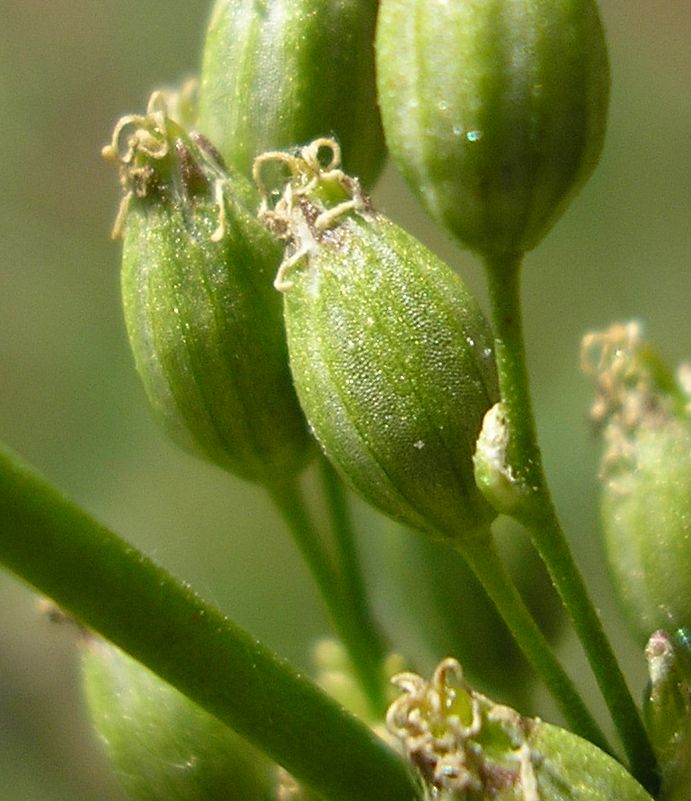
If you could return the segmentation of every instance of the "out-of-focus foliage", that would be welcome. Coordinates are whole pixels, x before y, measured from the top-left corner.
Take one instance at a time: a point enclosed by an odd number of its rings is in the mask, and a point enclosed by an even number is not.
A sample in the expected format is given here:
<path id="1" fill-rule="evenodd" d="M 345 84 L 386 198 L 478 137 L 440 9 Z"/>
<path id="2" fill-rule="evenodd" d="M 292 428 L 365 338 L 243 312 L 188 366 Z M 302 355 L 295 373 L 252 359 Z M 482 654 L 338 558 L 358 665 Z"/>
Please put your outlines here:
<path id="1" fill-rule="evenodd" d="M 0 436 L 96 515 L 178 573 L 284 655 L 305 665 L 308 642 L 327 630 L 323 611 L 306 573 L 262 492 L 193 459 L 169 444 L 152 421 L 129 356 L 119 304 L 119 247 L 107 240 L 118 200 L 111 169 L 98 154 L 119 114 L 141 109 L 152 87 L 177 81 L 196 69 L 210 4 L 203 0 L 119 0 L 101 5 L 81 0 L 5 0 L 0 29 L 0 187 Z M 688 77 L 691 66 L 691 10 L 686 0 L 658 2 L 601 0 L 609 42 L 613 84 L 610 124 L 602 161 L 591 181 L 525 266 L 525 298 L 529 354 L 546 463 L 569 532 L 612 633 L 626 652 L 634 686 L 643 687 L 644 663 L 623 634 L 606 585 L 596 527 L 597 446 L 585 422 L 590 388 L 577 372 L 578 344 L 583 332 L 617 319 L 640 318 L 671 363 L 689 355 L 691 163 Z M 34 612 L 32 594 L 4 573 L 0 578 L 0 768 L 3 801 L 118 801 L 122 799 L 82 716 L 76 684 L 73 646 L 67 629 L 52 628 Z M 482 295 L 481 273 L 469 255 L 456 250 L 411 202 L 402 182 L 389 170 L 376 195 L 378 206 L 461 269 L 465 280 Z M 367 536 L 379 610 L 404 651 L 435 661 L 448 654 L 420 650 L 424 633 L 386 583 L 386 537 Z"/>

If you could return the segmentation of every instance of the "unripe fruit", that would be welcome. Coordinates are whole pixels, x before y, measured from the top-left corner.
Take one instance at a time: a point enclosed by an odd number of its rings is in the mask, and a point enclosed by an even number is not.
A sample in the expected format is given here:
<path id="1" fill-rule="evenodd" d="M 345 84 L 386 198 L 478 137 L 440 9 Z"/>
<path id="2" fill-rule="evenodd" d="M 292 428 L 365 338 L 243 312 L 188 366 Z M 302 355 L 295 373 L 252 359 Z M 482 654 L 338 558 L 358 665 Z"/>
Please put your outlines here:
<path id="1" fill-rule="evenodd" d="M 525 718 L 511 708 L 496 703 L 472 689 L 465 680 L 458 661 L 448 658 L 440 662 L 430 682 L 413 673 L 401 673 L 392 680 L 404 693 L 389 708 L 387 723 L 389 729 L 401 742 L 408 759 L 417 769 L 427 790 L 428 797 L 454 801 L 489 799 L 496 801 L 652 801 L 651 797 L 617 761 L 587 741 L 565 730 L 536 719 Z"/>
<path id="2" fill-rule="evenodd" d="M 691 425 L 683 391 L 650 346 L 642 338 L 638 323 L 614 325 L 605 332 L 590 334 L 584 340 L 584 367 L 596 375 L 598 392 L 592 415 L 602 428 L 606 447 L 601 470 L 602 484 L 601 513 L 608 559 L 617 592 L 633 632 L 643 645 L 657 629 L 672 631 L 691 625 Z"/>
<path id="3" fill-rule="evenodd" d="M 466 246 L 489 256 L 517 255 L 537 245 L 596 166 L 604 139 L 609 82 L 606 48 L 596 0 L 382 0 L 377 31 L 377 73 L 380 103 L 387 142 L 395 162 L 429 213 Z"/>
<path id="4" fill-rule="evenodd" d="M 603 489 L 601 511 L 609 561 L 616 587 L 628 619 L 640 642 L 645 642 L 652 632 L 660 628 L 671 630 L 691 625 L 691 425 L 673 421 L 661 427 L 643 427 L 631 438 L 630 466 L 608 472 Z"/>
<path id="5" fill-rule="evenodd" d="M 345 167 L 368 187 L 374 183 L 384 163 L 385 149 L 376 97 L 373 44 L 377 7 L 375 0 L 216 0 L 205 43 L 200 92 L 200 129 L 216 143 L 228 164 L 249 176 L 254 158 L 262 152 L 304 144 L 320 136 L 337 136 L 342 146 Z"/>
<path id="6" fill-rule="evenodd" d="M 475 486 L 471 458 L 483 416 L 498 394 L 490 329 L 477 303 L 453 271 L 415 239 L 372 208 L 356 181 L 340 172 L 337 145 L 324 139 L 303 149 L 300 155 L 284 154 L 282 158 L 292 175 L 281 200 L 264 214 L 269 224 L 291 242 L 275 284 L 283 293 L 291 367 L 301 404 L 324 451 L 358 492 L 378 508 L 413 527 L 447 537 L 469 536 L 485 528 L 495 515 Z M 267 161 L 279 158 L 275 153 L 255 165 L 260 184 Z"/>
<path id="7" fill-rule="evenodd" d="M 133 801 L 264 801 L 272 788 L 272 766 L 268 759 L 258 752 L 227 727 L 136 661 L 105 641 L 87 635 L 82 654 L 82 672 L 85 694 L 92 721 L 119 780 Z"/>
<path id="8" fill-rule="evenodd" d="M 125 195 L 116 227 L 123 235 L 122 292 L 126 324 L 137 368 L 155 413 L 178 443 L 248 480 L 270 483 L 300 471 L 311 448 L 307 427 L 291 383 L 280 303 L 271 287 L 271 277 L 281 257 L 281 249 L 250 211 L 259 202 L 254 188 L 239 176 L 229 174 L 215 150 L 202 136 L 186 132 L 169 117 L 162 96 L 154 94 L 146 116 L 123 118 L 105 155 L 119 162 Z"/>

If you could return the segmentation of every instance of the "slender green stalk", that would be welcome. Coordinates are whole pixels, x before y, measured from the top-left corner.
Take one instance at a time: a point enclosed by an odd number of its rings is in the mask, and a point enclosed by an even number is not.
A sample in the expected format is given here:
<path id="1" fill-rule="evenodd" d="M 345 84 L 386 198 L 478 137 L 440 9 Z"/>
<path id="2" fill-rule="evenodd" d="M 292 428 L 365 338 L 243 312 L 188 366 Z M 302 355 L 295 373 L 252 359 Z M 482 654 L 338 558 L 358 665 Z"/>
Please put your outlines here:
<path id="1" fill-rule="evenodd" d="M 359 681 L 375 717 L 381 717 L 386 710 L 385 693 L 385 680 L 382 668 L 383 657 L 379 650 L 373 650 L 373 645 L 378 646 L 372 635 L 366 620 L 362 619 L 352 605 L 347 588 L 343 586 L 339 570 L 340 564 L 334 566 L 327 549 L 308 512 L 303 493 L 297 480 L 291 479 L 278 486 L 270 487 L 269 492 L 292 534 L 313 576 L 329 612 L 332 622 L 348 653 Z"/>
<path id="2" fill-rule="evenodd" d="M 321 481 L 332 525 L 343 588 L 352 606 L 354 616 L 360 618 L 365 626 L 375 626 L 369 607 L 365 583 L 358 555 L 354 529 L 343 484 L 326 457 L 321 455 L 319 463 Z M 382 643 L 373 642 L 373 647 L 379 651 L 379 658 L 384 659 L 385 649 Z"/>
<path id="3" fill-rule="evenodd" d="M 507 459 L 515 478 L 525 489 L 524 500 L 513 516 L 526 527 L 549 572 L 587 656 L 630 761 L 632 771 L 647 788 L 654 788 L 656 784 L 656 761 L 638 711 L 573 556 L 557 516 L 542 465 L 541 453 L 538 445 L 527 372 L 520 298 L 520 256 L 503 260 L 487 258 L 486 262 L 495 336 L 496 355 L 502 401 L 510 433 Z"/>
<path id="4" fill-rule="evenodd" d="M 420 797 L 418 787 L 402 760 L 362 724 L 290 666 L 142 554 L 88 516 L 10 452 L 0 448 L 0 562 L 56 602 L 80 622 L 105 636 L 224 722 L 330 801 L 411 801 Z"/>
<path id="5" fill-rule="evenodd" d="M 487 536 L 459 539 L 457 548 L 473 570 L 510 630 L 517 644 L 536 671 L 542 678 L 574 732 L 611 754 L 612 750 L 600 728 L 588 710 L 571 680 L 557 659 L 552 649 L 525 605 L 512 580 L 506 571 L 496 550 L 492 534 L 488 531 Z"/>
<path id="6" fill-rule="evenodd" d="M 367 646 L 367 655 L 372 664 L 380 671 L 389 650 L 386 639 L 372 611 L 357 546 L 357 541 L 344 484 L 326 457 L 322 456 L 320 460 L 320 471 L 325 498 L 333 529 L 337 556 L 341 574 L 344 597 L 352 616 L 354 623 L 359 629 Z"/>

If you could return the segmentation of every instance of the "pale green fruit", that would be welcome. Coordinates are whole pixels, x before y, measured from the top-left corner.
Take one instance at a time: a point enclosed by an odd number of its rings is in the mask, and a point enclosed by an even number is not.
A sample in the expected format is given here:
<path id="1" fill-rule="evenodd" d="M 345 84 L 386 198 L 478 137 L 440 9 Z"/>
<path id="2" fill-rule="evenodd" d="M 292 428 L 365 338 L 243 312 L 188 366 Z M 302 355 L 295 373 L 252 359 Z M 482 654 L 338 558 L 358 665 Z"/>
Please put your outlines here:
<path id="1" fill-rule="evenodd" d="M 634 433 L 630 441 L 629 460 L 620 468 L 610 470 L 605 478 L 601 502 L 601 512 L 608 558 L 616 589 L 631 626 L 641 643 L 645 643 L 652 632 L 661 629 L 672 631 L 691 624 L 691 426 L 682 421 L 671 420 L 660 427 L 644 425 Z"/>

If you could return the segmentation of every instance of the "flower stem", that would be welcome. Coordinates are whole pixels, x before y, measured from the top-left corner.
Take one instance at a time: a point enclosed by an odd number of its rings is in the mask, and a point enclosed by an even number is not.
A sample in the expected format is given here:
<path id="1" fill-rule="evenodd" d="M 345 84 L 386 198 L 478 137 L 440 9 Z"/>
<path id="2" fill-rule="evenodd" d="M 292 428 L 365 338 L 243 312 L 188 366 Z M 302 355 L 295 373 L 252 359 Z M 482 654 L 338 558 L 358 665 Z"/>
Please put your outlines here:
<path id="1" fill-rule="evenodd" d="M 520 299 L 521 256 L 504 258 L 487 258 L 485 262 L 492 308 L 497 363 L 502 401 L 510 435 L 506 457 L 514 478 L 524 489 L 523 501 L 512 515 L 526 527 L 548 570 L 587 656 L 628 756 L 632 771 L 647 788 L 654 788 L 656 783 L 656 761 L 638 711 L 573 556 L 557 516 L 542 465 L 541 453 L 538 445 L 527 371 Z"/>
<path id="2" fill-rule="evenodd" d="M 99 632 L 239 733 L 323 797 L 339 801 L 418 801 L 420 790 L 404 762 L 372 732 L 298 672 L 183 584 L 85 513 L 10 452 L 0 447 L 0 562 L 55 601 L 79 622 Z"/>
<path id="3" fill-rule="evenodd" d="M 339 564 L 341 571 L 344 600 L 351 612 L 354 625 L 362 632 L 362 636 L 367 646 L 367 654 L 373 666 L 377 667 L 381 687 L 381 668 L 389 652 L 388 642 L 372 612 L 357 545 L 357 539 L 344 484 L 326 457 L 322 455 L 319 463 L 323 490 L 331 520 Z M 380 713 L 385 712 L 385 705 L 378 708 Z M 380 696 L 379 701 L 384 703 L 384 699 Z"/>
<path id="4" fill-rule="evenodd" d="M 292 479 L 281 484 L 270 487 L 269 492 L 291 533 L 316 583 L 337 633 L 342 640 L 374 716 L 381 717 L 386 710 L 385 691 L 385 678 L 383 672 L 383 654 L 380 641 L 375 637 L 370 617 L 363 617 L 364 587 L 359 596 L 351 597 L 349 582 L 354 581 L 355 575 L 347 575 L 347 581 L 343 581 L 340 561 L 335 565 L 319 532 L 315 526 L 308 511 L 303 492 L 297 480 Z M 338 516 L 337 525 L 344 526 L 348 523 L 347 512 L 344 507 L 332 508 L 332 515 Z M 345 554 L 347 560 L 356 559 L 354 551 Z M 334 501 L 342 504 L 335 496 L 327 498 L 331 507 Z M 337 533 L 339 540 L 345 537 L 346 531 L 341 529 Z M 347 570 L 352 571 L 357 564 L 356 560 Z M 352 549 L 352 545 L 343 544 L 343 548 Z"/>
<path id="5" fill-rule="evenodd" d="M 458 541 L 456 547 L 468 563 L 492 600 L 522 652 L 543 680 L 569 724 L 575 733 L 589 740 L 603 750 L 611 754 L 612 750 L 600 728 L 588 710 L 573 683 L 557 659 L 552 649 L 527 608 L 510 577 L 506 571 L 497 552 L 491 532 L 487 531 L 487 536 L 463 538 Z"/>

